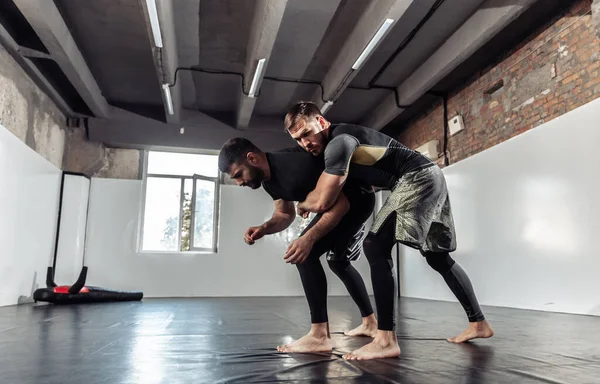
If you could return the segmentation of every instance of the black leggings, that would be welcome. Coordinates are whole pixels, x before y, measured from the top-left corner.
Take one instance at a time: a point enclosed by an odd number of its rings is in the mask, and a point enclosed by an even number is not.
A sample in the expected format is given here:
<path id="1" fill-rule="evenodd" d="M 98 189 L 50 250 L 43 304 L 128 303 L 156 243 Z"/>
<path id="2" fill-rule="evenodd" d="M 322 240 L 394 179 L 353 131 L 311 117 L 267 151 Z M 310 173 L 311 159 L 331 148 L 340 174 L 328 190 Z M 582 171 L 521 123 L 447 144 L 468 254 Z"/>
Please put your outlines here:
<path id="1" fill-rule="evenodd" d="M 327 285 L 326 276 L 319 257 L 330 250 L 335 254 L 334 260 L 328 260 L 329 267 L 341 280 L 359 309 L 362 317 L 367 317 L 374 313 L 364 282 L 360 274 L 345 257 L 346 250 L 353 237 L 372 213 L 375 200 L 373 193 L 352 192 L 347 195 L 351 206 L 350 210 L 333 230 L 316 242 L 305 262 L 297 265 L 311 314 L 311 324 L 328 322 L 327 307 Z M 320 219 L 320 215 L 316 216 L 303 233 Z"/>
<path id="2" fill-rule="evenodd" d="M 396 215 L 392 214 L 377 234 L 369 233 L 363 244 L 365 253 L 370 265 L 372 281 L 378 315 L 379 329 L 388 331 L 395 330 L 395 305 L 396 301 L 393 271 L 393 261 L 390 253 L 396 243 L 395 236 Z M 464 309 L 470 322 L 483 321 L 485 318 L 479 306 L 470 281 L 464 270 L 453 260 L 447 252 L 422 252 L 429 265 L 441 275 Z"/>
<path id="3" fill-rule="evenodd" d="M 328 322 L 327 305 L 327 284 L 325 272 L 320 261 L 320 256 L 325 252 L 320 252 L 313 250 L 305 262 L 297 265 L 310 310 L 312 324 Z M 359 309 L 362 317 L 366 317 L 374 313 L 365 285 L 358 271 L 347 261 L 328 261 L 329 266 L 334 273 L 340 278 Z"/>

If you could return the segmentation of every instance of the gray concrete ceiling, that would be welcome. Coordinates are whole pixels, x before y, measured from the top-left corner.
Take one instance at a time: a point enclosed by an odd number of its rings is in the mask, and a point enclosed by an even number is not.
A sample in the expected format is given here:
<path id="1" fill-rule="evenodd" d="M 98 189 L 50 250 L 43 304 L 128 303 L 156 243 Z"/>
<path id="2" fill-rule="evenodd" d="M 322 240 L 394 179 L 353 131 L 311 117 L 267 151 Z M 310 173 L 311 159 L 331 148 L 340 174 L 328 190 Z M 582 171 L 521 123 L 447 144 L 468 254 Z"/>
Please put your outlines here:
<path id="1" fill-rule="evenodd" d="M 501 35 L 506 27 L 534 4 L 533 0 L 156 0 L 165 47 L 161 50 L 154 47 L 145 0 L 6 0 L 14 3 L 64 72 L 64 76 L 79 93 L 93 113 L 94 127 L 111 125 L 111 121 L 127 120 L 128 124 L 114 124 L 121 129 L 107 129 L 90 135 L 109 144 L 140 147 L 163 145 L 162 140 L 171 146 L 192 147 L 202 146 L 202 130 L 226 129 L 229 136 L 245 131 L 244 136 L 273 137 L 276 143 L 282 143 L 281 121 L 288 107 L 300 99 L 311 99 L 321 105 L 332 96 L 335 103 L 326 116 L 334 121 L 361 123 L 371 122 L 376 129 L 382 129 L 391 122 L 395 124 L 406 109 L 396 106 L 396 96 L 410 95 L 412 103 L 457 68 L 491 39 Z M 358 71 L 349 68 L 386 18 L 393 18 L 395 22 L 390 31 Z M 246 96 L 258 58 L 268 59 L 265 74 L 257 99 Z M 166 131 L 184 124 L 196 132 L 191 142 L 187 137 L 156 135 L 162 123 Z M 173 116 L 167 115 L 160 83 L 170 83 L 176 112 Z M 56 8 L 63 20 L 42 18 L 37 12 L 47 12 Z M 472 28 L 472 38 L 464 45 L 459 37 L 466 34 L 465 26 Z M 55 44 L 66 34 L 74 42 L 73 46 Z M 155 120 L 152 131 L 143 130 L 149 119 Z M 68 63 L 69 58 L 82 56 L 82 62 Z M 431 65 L 432 56 L 445 65 Z M 423 71 L 425 64 L 431 71 Z"/>
<path id="2" fill-rule="evenodd" d="M 138 0 L 94 0 L 90 1 L 68 0 L 56 0 L 56 4 L 61 12 L 72 35 L 107 100 L 111 103 L 117 104 L 122 103 L 160 106 L 162 102 L 159 84 L 155 72 L 149 38 Z"/>

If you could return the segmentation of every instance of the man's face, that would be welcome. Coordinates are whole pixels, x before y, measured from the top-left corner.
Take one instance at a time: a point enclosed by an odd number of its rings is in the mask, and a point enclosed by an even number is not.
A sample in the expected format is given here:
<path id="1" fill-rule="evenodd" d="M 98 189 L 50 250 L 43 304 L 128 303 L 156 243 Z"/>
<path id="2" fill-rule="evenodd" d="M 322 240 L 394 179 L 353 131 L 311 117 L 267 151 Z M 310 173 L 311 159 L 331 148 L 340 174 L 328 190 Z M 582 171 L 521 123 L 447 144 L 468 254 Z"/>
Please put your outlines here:
<path id="1" fill-rule="evenodd" d="M 231 178 L 236 181 L 238 186 L 242 186 L 249 187 L 253 189 L 257 189 L 261 187 L 261 183 L 265 178 L 264 172 L 256 166 L 252 165 L 250 161 L 246 161 L 242 163 L 235 163 L 231 165 L 228 173 Z"/>
<path id="2" fill-rule="evenodd" d="M 326 145 L 326 137 L 323 131 L 326 125 L 326 121 L 320 116 L 309 119 L 300 119 L 297 124 L 290 128 L 289 132 L 293 139 L 297 141 L 300 146 L 313 155 L 317 156 L 322 154 Z"/>

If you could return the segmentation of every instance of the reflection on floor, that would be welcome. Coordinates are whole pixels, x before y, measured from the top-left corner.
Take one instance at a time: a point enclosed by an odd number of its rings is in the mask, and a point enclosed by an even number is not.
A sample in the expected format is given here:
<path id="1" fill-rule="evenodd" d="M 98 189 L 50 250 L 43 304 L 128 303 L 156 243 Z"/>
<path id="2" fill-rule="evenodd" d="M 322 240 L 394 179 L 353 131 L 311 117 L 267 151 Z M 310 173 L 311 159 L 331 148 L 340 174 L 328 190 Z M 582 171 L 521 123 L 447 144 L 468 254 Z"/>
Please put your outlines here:
<path id="1" fill-rule="evenodd" d="M 401 358 L 349 363 L 341 358 L 342 354 L 366 343 L 370 339 L 345 337 L 342 332 L 358 324 L 361 317 L 350 299 L 345 297 L 329 297 L 329 311 L 335 349 L 332 354 L 292 355 L 276 353 L 275 346 L 303 335 L 309 328 L 308 309 L 304 298 L 146 299 L 142 302 L 61 307 L 28 305 L 0 308 L 0 383 L 62 383 L 260 383 L 485 383 L 600 383 L 600 318 L 489 307 L 483 309 L 497 332 L 494 338 L 463 345 L 450 344 L 444 340 L 462 331 L 467 323 L 459 304 L 402 298 L 398 311 L 398 336 L 402 353 Z"/>

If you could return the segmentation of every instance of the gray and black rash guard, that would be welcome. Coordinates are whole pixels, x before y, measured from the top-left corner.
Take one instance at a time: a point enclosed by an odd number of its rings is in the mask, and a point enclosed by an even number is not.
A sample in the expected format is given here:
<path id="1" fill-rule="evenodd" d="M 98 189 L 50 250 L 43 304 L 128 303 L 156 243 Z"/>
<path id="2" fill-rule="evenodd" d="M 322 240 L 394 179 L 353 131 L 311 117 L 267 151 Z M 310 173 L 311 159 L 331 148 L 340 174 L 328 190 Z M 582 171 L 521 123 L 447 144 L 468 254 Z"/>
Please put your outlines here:
<path id="1" fill-rule="evenodd" d="M 404 174 L 434 165 L 432 161 L 418 152 L 410 149 L 392 138 L 376 130 L 353 124 L 337 124 L 331 126 L 329 141 L 324 152 L 325 172 L 334 175 L 341 176 L 348 175 L 348 178 L 363 182 L 376 187 L 387 189 L 392 189 L 398 181 Z"/>

